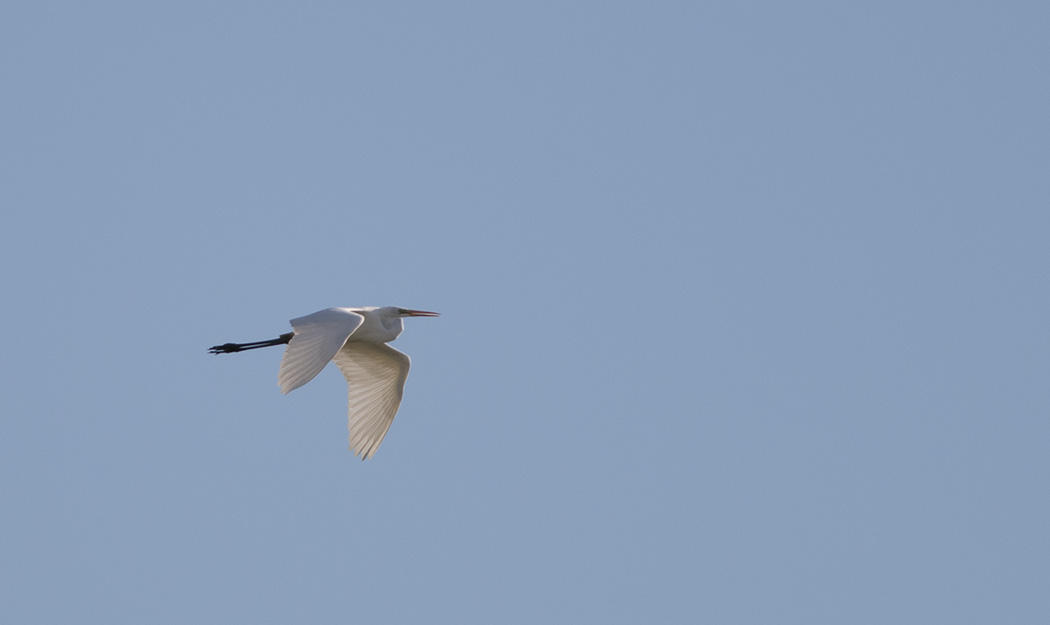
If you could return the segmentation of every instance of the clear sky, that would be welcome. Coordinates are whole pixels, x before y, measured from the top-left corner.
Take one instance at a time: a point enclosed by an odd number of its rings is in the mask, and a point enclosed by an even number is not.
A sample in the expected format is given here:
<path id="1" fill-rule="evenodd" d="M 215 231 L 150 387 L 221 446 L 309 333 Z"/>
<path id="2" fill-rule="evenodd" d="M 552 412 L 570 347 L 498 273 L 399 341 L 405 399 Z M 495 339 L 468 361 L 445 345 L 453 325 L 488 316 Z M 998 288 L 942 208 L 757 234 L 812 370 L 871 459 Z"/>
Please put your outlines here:
<path id="1" fill-rule="evenodd" d="M 0 620 L 6 623 L 680 623 L 929 624 L 1050 622 L 1050 331 L 1050 79 L 1050 4 L 1043 2 L 14 2 L 0 9 L 0 256 L 3 268 L 4 389 L 0 396 Z M 394 305 L 442 312 L 439 319 L 410 319 L 396 346 L 414 359 L 402 408 L 376 457 L 363 463 L 347 451 L 345 382 L 334 367 L 287 397 L 275 385 L 281 349 L 212 357 L 205 348 L 218 342 L 263 340 L 291 330 L 286 320 L 330 306 Z"/>

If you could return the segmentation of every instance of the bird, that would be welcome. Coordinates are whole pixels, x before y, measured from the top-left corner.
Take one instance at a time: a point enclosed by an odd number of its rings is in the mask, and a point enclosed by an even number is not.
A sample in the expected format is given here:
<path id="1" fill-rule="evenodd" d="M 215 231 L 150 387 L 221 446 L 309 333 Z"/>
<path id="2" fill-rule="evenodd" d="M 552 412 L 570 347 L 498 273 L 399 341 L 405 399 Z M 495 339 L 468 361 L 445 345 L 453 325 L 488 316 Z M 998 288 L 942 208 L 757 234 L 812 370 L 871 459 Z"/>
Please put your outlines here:
<path id="1" fill-rule="evenodd" d="M 211 354 L 232 353 L 286 344 L 278 375 L 278 383 L 283 393 L 288 393 L 308 383 L 332 360 L 341 371 L 348 383 L 349 448 L 363 460 L 371 458 L 383 440 L 399 408 L 410 365 L 410 357 L 387 344 L 402 334 L 404 317 L 438 317 L 439 313 L 388 306 L 380 307 L 369 306 L 353 308 L 329 308 L 290 320 L 293 331 L 270 340 L 242 343 L 227 343 L 209 348 Z"/>

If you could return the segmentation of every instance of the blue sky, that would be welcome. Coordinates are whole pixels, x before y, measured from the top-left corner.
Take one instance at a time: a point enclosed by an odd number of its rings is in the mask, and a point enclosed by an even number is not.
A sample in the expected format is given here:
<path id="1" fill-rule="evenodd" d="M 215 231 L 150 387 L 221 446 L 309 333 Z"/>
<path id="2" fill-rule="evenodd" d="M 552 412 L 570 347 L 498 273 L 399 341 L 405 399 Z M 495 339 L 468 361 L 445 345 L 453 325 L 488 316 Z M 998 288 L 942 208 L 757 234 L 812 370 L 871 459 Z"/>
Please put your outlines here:
<path id="1" fill-rule="evenodd" d="M 5 348 L 0 447 L 0 617 L 21 623 L 1045 623 L 1050 616 L 1049 392 L 1050 134 L 1046 3 L 625 3 L 101 3 L 13 2 L 0 14 L 0 151 Z M 210 344 L 267 339 L 289 330 L 287 320 L 327 306 L 395 305 L 443 312 L 439 319 L 410 319 L 396 346 L 413 357 L 400 414 L 374 459 L 361 463 L 347 449 L 344 382 L 334 367 L 286 397 L 275 386 L 280 349 L 219 357 L 206 354 Z"/>

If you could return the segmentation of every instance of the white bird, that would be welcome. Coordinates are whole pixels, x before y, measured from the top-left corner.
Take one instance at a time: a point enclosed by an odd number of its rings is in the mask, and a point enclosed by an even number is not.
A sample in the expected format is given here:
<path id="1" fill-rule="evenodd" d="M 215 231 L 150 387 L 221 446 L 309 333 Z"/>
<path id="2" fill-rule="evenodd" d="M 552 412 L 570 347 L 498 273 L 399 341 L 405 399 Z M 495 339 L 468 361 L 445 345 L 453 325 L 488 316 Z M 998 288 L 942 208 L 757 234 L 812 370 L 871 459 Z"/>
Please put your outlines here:
<path id="1" fill-rule="evenodd" d="M 240 344 L 230 343 L 211 347 L 209 351 L 215 354 L 236 352 L 284 344 L 288 345 L 281 362 L 278 379 L 282 392 L 287 393 L 308 383 L 332 360 L 348 381 L 349 447 L 364 460 L 370 458 L 383 440 L 398 410 L 410 365 L 410 357 L 386 344 L 402 334 L 404 316 L 437 317 L 439 313 L 392 307 L 364 307 L 359 308 L 331 308 L 290 320 L 293 331 L 271 340 Z"/>

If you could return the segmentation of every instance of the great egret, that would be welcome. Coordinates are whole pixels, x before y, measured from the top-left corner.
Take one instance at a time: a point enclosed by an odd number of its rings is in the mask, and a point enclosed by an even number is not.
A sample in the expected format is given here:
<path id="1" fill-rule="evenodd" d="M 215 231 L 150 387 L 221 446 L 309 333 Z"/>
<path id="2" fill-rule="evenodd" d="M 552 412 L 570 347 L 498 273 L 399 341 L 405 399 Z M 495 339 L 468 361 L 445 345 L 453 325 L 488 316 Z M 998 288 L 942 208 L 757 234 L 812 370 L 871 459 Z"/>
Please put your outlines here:
<path id="1" fill-rule="evenodd" d="M 348 382 L 349 426 L 350 448 L 364 460 L 373 455 L 385 436 L 399 407 L 411 361 L 407 355 L 387 345 L 402 333 L 404 316 L 437 317 L 439 313 L 392 307 L 364 307 L 359 308 L 330 308 L 289 321 L 294 331 L 271 340 L 248 343 L 228 343 L 209 348 L 213 354 L 230 353 L 277 345 L 288 344 L 281 362 L 278 379 L 282 392 L 287 393 L 309 382 L 332 360 L 338 366 Z"/>

